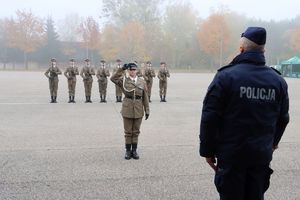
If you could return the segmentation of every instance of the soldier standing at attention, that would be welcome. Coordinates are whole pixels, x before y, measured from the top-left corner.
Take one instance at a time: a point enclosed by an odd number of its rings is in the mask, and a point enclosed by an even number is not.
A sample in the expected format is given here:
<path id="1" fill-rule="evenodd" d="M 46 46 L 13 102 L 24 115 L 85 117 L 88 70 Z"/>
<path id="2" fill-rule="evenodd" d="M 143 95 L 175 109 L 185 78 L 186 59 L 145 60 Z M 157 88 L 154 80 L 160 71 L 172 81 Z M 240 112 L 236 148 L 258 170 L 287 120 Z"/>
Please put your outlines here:
<path id="1" fill-rule="evenodd" d="M 123 118 L 125 137 L 125 146 L 126 148 L 125 159 L 139 159 L 139 156 L 137 152 L 138 138 L 143 117 L 145 111 L 145 119 L 147 120 L 149 116 L 149 104 L 147 90 L 145 81 L 136 75 L 137 69 L 137 65 L 134 63 L 129 63 L 118 69 L 116 73 L 112 75 L 111 80 L 113 82 L 117 85 L 121 87 L 123 94 L 124 92 L 125 97 L 123 101 L 121 115 L 122 113 Z M 123 75 L 125 70 L 129 71 L 128 72 L 128 77 Z"/>
<path id="2" fill-rule="evenodd" d="M 282 136 L 289 121 L 289 106 L 288 87 L 286 81 L 281 77 L 279 72 L 265 65 L 265 56 L 266 30 L 261 27 L 249 27 L 242 35 L 240 42 L 240 54 L 236 56 L 230 64 L 219 69 L 208 89 L 203 104 L 200 131 L 200 155 L 206 158 L 206 162 L 212 167 L 215 173 L 214 183 L 220 195 L 220 200 L 263 200 L 270 183 L 270 177 L 273 171 L 270 167 L 270 163 L 274 152 L 277 148 Z"/>
<path id="3" fill-rule="evenodd" d="M 119 103 L 117 102 L 122 102 L 122 91 L 121 87 L 116 84 L 115 86 L 116 90 L 115 89 L 116 93 L 116 102 Z M 115 74 L 118 70 L 118 69 L 122 68 L 121 61 L 122 60 L 118 59 L 115 61 L 117 62 L 116 66 L 113 70 L 113 74 Z M 126 73 L 123 73 L 123 77 L 124 75 Z"/>
<path id="4" fill-rule="evenodd" d="M 167 85 L 167 78 L 171 77 L 170 76 L 169 71 L 166 66 L 166 63 L 161 61 L 160 66 L 161 67 L 158 73 L 159 84 L 160 92 L 159 90 L 160 96 L 161 101 L 159 102 L 166 102 Z"/>
<path id="5" fill-rule="evenodd" d="M 156 75 L 155 74 L 154 68 L 153 70 L 152 65 L 150 61 L 149 61 L 145 64 L 147 64 L 145 71 L 145 79 L 147 86 L 147 90 L 149 98 L 149 102 L 151 102 L 151 92 L 153 83 L 153 79 Z"/>
<path id="6" fill-rule="evenodd" d="M 64 73 L 68 81 L 69 97 L 69 102 L 67 103 L 75 103 L 75 97 L 76 79 L 76 75 L 80 75 L 79 74 L 78 68 L 75 65 L 75 61 L 74 59 L 70 59 L 69 68 L 68 66 Z"/>
<path id="7" fill-rule="evenodd" d="M 50 91 L 51 101 L 50 103 L 57 103 L 56 98 L 57 100 L 58 81 L 59 83 L 58 75 L 62 74 L 61 70 L 57 67 L 56 63 L 56 59 L 52 58 L 51 61 L 51 67 L 45 72 L 45 76 L 49 79 L 49 87 Z"/>
<path id="8" fill-rule="evenodd" d="M 98 79 L 99 88 L 100 98 L 100 103 L 106 103 L 107 101 L 106 102 L 107 85 L 107 77 L 111 76 L 109 71 L 106 67 L 106 62 L 103 60 L 101 60 L 101 65 L 99 69 L 97 71 L 96 75 Z"/>
<path id="9" fill-rule="evenodd" d="M 85 103 L 92 103 L 91 98 L 91 94 L 93 79 L 92 75 L 95 75 L 95 71 L 94 70 L 90 65 L 90 61 L 89 59 L 85 59 L 86 64 L 82 69 L 80 73 L 80 74 L 83 79 L 85 90 L 86 99 Z"/>

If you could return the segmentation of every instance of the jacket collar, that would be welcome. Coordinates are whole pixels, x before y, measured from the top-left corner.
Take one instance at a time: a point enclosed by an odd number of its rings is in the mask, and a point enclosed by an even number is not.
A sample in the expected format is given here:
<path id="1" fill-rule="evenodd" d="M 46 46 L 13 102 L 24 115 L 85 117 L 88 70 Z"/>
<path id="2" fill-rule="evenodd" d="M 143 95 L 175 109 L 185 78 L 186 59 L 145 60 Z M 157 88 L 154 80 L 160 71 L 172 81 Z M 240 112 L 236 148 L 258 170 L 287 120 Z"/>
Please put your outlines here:
<path id="1" fill-rule="evenodd" d="M 256 65 L 265 65 L 265 57 L 263 52 L 255 51 L 248 51 L 244 52 L 235 57 L 231 63 L 229 64 L 236 65 L 234 64 L 246 63 L 250 63 Z"/>

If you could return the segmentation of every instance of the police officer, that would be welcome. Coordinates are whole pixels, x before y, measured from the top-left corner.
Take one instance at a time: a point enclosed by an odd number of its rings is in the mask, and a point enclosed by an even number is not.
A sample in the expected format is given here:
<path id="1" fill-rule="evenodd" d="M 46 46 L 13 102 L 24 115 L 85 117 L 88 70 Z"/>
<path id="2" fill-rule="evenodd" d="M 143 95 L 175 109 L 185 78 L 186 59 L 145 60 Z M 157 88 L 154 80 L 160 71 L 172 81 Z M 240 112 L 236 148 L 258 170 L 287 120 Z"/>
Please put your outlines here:
<path id="1" fill-rule="evenodd" d="M 89 59 L 85 59 L 85 65 L 82 69 L 80 73 L 80 74 L 83 79 L 85 90 L 86 99 L 85 103 L 92 103 L 91 98 L 91 92 L 92 88 L 93 78 L 92 76 L 96 74 L 95 73 L 94 68 L 90 66 L 90 61 Z"/>
<path id="2" fill-rule="evenodd" d="M 122 113 L 123 118 L 125 137 L 125 146 L 126 148 L 125 159 L 139 159 L 139 156 L 137 152 L 138 138 L 140 132 L 140 128 L 142 121 L 143 116 L 145 111 L 145 119 L 147 120 L 149 116 L 149 104 L 147 90 L 145 81 L 136 75 L 137 69 L 137 65 L 134 63 L 129 63 L 118 69 L 116 73 L 112 75 L 111 80 L 113 82 L 120 87 L 125 96 L 123 101 L 121 115 Z M 124 77 L 124 71 L 127 69 L 128 75 Z"/>
<path id="3" fill-rule="evenodd" d="M 122 102 L 122 91 L 121 87 L 116 84 L 115 86 L 116 100 L 117 104 L 119 102 Z M 113 74 L 115 74 L 121 67 L 122 69 L 121 60 L 119 59 L 116 60 L 116 65 L 114 69 L 113 70 Z M 125 74 L 124 72 L 123 75 Z"/>
<path id="4" fill-rule="evenodd" d="M 159 84 L 160 92 L 159 90 L 161 102 L 166 102 L 167 85 L 167 80 L 170 76 L 169 70 L 167 69 L 166 64 L 165 62 L 161 62 L 160 65 L 160 69 L 158 73 Z"/>
<path id="5" fill-rule="evenodd" d="M 147 64 L 145 71 L 145 80 L 147 85 L 147 89 L 149 98 L 149 102 L 151 102 L 151 92 L 153 83 L 153 79 L 156 75 L 155 76 L 155 71 L 152 67 L 152 65 L 150 61 L 147 61 L 146 65 Z"/>
<path id="6" fill-rule="evenodd" d="M 229 65 L 219 69 L 208 89 L 203 105 L 202 115 L 200 129 L 200 155 L 206 158 L 207 163 L 216 171 L 215 178 L 215 184 L 222 200 L 263 200 L 265 191 L 268 189 L 270 177 L 273 171 L 269 166 L 272 159 L 273 151 L 278 148 L 278 144 L 289 121 L 289 99 L 288 95 L 287 84 L 278 71 L 265 65 L 264 48 L 266 40 L 266 29 L 259 27 L 249 27 L 242 35 L 240 42 L 240 54 L 236 56 Z"/>
<path id="7" fill-rule="evenodd" d="M 51 99 L 50 103 L 57 103 L 57 98 L 58 82 L 59 82 L 58 75 L 62 74 L 61 70 L 57 67 L 56 59 L 54 58 L 52 58 L 51 61 L 51 65 L 47 70 L 45 73 L 45 75 L 49 80 L 49 86 Z"/>
<path id="8" fill-rule="evenodd" d="M 66 77 L 68 81 L 69 96 L 69 100 L 68 103 L 75 103 L 75 97 L 76 79 L 76 75 L 80 75 L 79 74 L 78 68 L 75 65 L 75 61 L 74 59 L 70 59 L 69 66 L 65 71 L 64 74 Z"/>
<path id="9" fill-rule="evenodd" d="M 106 103 L 107 101 L 106 102 L 107 85 L 107 77 L 111 76 L 109 71 L 106 67 L 106 63 L 105 60 L 101 60 L 101 65 L 99 69 L 97 71 L 96 75 L 98 79 L 99 88 L 100 98 L 100 103 Z"/>

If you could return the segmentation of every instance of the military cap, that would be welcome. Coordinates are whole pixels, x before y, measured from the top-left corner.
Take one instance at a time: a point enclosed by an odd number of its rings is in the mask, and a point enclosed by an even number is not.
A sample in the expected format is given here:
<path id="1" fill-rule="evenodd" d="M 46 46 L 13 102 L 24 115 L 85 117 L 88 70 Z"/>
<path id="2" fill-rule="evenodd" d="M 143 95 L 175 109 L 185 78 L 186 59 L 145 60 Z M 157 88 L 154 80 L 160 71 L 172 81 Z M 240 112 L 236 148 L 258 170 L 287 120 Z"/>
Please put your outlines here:
<path id="1" fill-rule="evenodd" d="M 88 59 L 83 60 L 86 62 L 87 62 L 91 61 Z"/>
<path id="2" fill-rule="evenodd" d="M 123 65 L 127 67 L 126 68 L 130 70 L 131 69 L 137 69 L 138 67 L 136 63 L 130 63 Z"/>
<path id="3" fill-rule="evenodd" d="M 75 59 L 71 59 L 68 61 L 72 62 L 75 62 Z"/>
<path id="4" fill-rule="evenodd" d="M 116 62 L 121 62 L 121 60 L 119 59 L 117 59 Z"/>
<path id="5" fill-rule="evenodd" d="M 160 62 L 161 65 L 166 64 L 166 63 L 162 61 L 163 62 Z"/>
<path id="6" fill-rule="evenodd" d="M 151 64 L 151 62 L 149 61 L 147 61 L 146 64 Z"/>
<path id="7" fill-rule="evenodd" d="M 56 62 L 56 59 L 55 58 L 51 58 L 51 62 Z"/>
<path id="8" fill-rule="evenodd" d="M 248 27 L 244 33 L 242 33 L 241 37 L 244 37 L 250 40 L 258 45 L 264 45 L 266 42 L 266 30 L 264 28 L 260 27 Z"/>
<path id="9" fill-rule="evenodd" d="M 106 63 L 106 61 L 104 60 L 99 61 L 102 63 Z"/>

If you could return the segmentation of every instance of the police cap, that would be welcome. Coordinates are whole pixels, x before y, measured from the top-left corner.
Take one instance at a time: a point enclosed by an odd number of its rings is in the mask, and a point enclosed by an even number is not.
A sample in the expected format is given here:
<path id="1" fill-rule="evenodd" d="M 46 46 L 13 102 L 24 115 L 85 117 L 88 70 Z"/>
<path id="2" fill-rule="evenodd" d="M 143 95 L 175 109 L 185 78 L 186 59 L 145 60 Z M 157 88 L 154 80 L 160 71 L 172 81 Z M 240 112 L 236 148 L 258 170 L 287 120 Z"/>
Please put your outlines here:
<path id="1" fill-rule="evenodd" d="M 264 45 L 266 42 L 266 30 L 264 28 L 260 27 L 248 27 L 244 33 L 242 33 L 241 37 L 244 37 L 250 40 L 258 45 Z"/>

